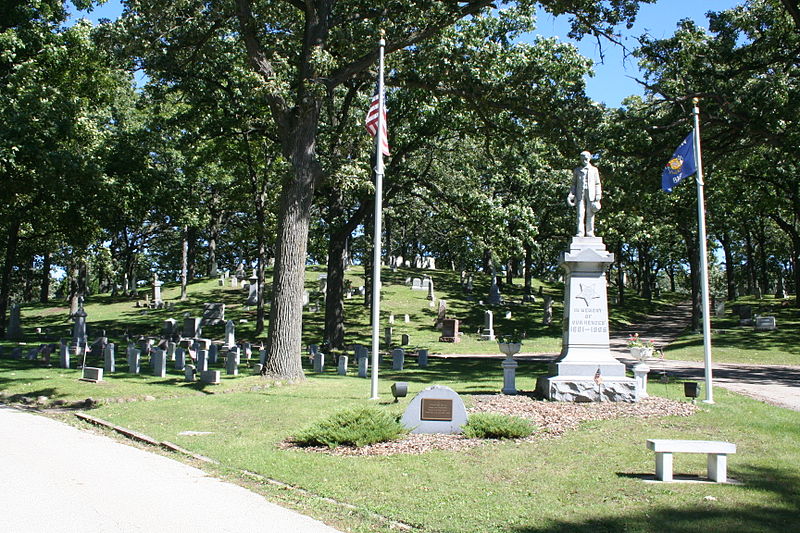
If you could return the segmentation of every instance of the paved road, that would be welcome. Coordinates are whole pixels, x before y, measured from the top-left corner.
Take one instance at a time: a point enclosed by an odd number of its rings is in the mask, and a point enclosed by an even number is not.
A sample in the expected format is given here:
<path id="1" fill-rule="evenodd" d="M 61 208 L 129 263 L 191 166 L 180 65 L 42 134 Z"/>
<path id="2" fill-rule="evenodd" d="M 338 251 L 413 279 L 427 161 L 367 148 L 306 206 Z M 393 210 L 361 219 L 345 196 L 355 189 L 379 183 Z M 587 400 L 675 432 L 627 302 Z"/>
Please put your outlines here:
<path id="1" fill-rule="evenodd" d="M 57 421 L 0 405 L 0 528 L 4 533 L 131 532 L 205 532 L 334 533 L 338 531 L 320 522 L 268 502 L 262 497 L 239 486 L 210 477 L 200 470 L 160 455 L 147 452 Z"/>

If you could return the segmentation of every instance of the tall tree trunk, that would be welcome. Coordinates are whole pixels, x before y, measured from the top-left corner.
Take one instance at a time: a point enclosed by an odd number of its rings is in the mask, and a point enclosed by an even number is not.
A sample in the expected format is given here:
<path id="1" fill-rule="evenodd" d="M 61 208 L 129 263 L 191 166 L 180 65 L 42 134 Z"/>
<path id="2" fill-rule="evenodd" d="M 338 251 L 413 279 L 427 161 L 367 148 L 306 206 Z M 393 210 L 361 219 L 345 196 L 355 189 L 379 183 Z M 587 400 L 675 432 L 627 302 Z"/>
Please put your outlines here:
<path id="1" fill-rule="evenodd" d="M 792 244 L 791 251 L 792 270 L 795 294 L 795 306 L 800 308 L 800 294 L 797 293 L 800 288 L 800 270 L 797 265 L 800 264 L 800 233 L 796 226 L 786 221 L 782 218 L 776 215 L 770 217 L 775 221 L 779 228 L 785 232 L 789 237 Z"/>
<path id="2" fill-rule="evenodd" d="M 52 265 L 52 252 L 46 252 L 43 257 L 42 274 L 40 289 L 40 303 L 47 303 L 49 300 L 50 274 L 50 270 Z"/>
<path id="3" fill-rule="evenodd" d="M 18 217 L 12 215 L 9 222 L 7 237 L 6 242 L 7 242 L 2 274 L 2 281 L 0 284 L 0 336 L 5 337 L 7 322 L 7 312 L 9 305 L 13 267 L 16 260 L 16 254 L 19 241 L 20 222 Z"/>
<path id="4" fill-rule="evenodd" d="M 617 274 L 616 281 L 618 296 L 618 301 L 620 306 L 624 305 L 625 301 L 625 276 L 623 266 L 623 248 L 621 240 L 617 246 L 616 250 L 617 268 Z"/>
<path id="5" fill-rule="evenodd" d="M 732 245 L 732 239 L 729 230 L 723 230 L 719 236 L 719 240 L 722 246 L 725 260 L 726 290 L 728 300 L 734 300 L 736 297 L 736 286 L 734 260 Z"/>
<path id="6" fill-rule="evenodd" d="M 267 344 L 267 362 L 263 370 L 265 374 L 293 380 L 305 380 L 301 362 L 302 326 L 302 296 L 304 289 L 307 246 L 311 209 L 316 184 L 321 175 L 321 170 L 315 158 L 315 134 L 318 121 L 318 109 L 311 109 L 297 119 L 292 157 L 293 175 L 284 182 L 281 193 L 278 222 L 272 302 L 270 310 L 269 330 Z"/>
<path id="7" fill-rule="evenodd" d="M 648 245 L 644 245 L 640 248 L 641 268 L 641 291 L 642 297 L 647 299 L 648 301 L 652 301 L 652 287 L 651 264 L 649 249 Z"/>
<path id="8" fill-rule="evenodd" d="M 759 220 L 756 237 L 757 241 L 757 252 L 759 268 L 759 280 L 760 292 L 762 297 L 766 296 L 769 288 L 769 274 L 767 266 L 767 262 L 766 239 L 763 220 Z"/>
<path id="9" fill-rule="evenodd" d="M 26 268 L 27 272 L 24 278 L 23 300 L 26 302 L 32 302 L 33 300 L 35 274 L 35 257 L 31 256 L 27 263 Z"/>
<path id="10" fill-rule="evenodd" d="M 528 244 L 525 247 L 524 276 L 524 294 L 528 295 L 532 294 L 532 246 Z"/>
<path id="11" fill-rule="evenodd" d="M 327 283 L 325 305 L 324 343 L 330 348 L 344 348 L 344 306 L 343 302 L 346 247 L 347 235 L 342 232 L 334 232 L 329 237 L 327 272 Z"/>
<path id="12" fill-rule="evenodd" d="M 689 260 L 690 268 L 690 275 L 692 302 L 692 308 L 691 327 L 694 332 L 700 329 L 702 306 L 700 290 L 700 276 L 699 253 L 698 245 L 695 234 L 691 232 L 684 232 L 683 236 L 686 244 L 687 256 Z"/>
<path id="13" fill-rule="evenodd" d="M 187 287 L 188 265 L 188 226 L 184 226 L 182 234 L 182 248 L 181 271 L 181 285 L 180 300 L 183 301 L 187 300 Z"/>
<path id="14" fill-rule="evenodd" d="M 754 294 L 756 283 L 756 265 L 755 256 L 752 243 L 752 238 L 750 229 L 748 228 L 745 232 L 745 247 L 747 259 L 747 293 L 750 295 Z"/>
<path id="15" fill-rule="evenodd" d="M 265 230 L 265 220 L 266 220 L 263 196 L 261 194 L 261 199 L 256 202 L 256 218 L 258 225 L 258 233 L 257 245 L 258 249 L 257 268 L 258 288 L 256 314 L 256 323 L 255 334 L 258 336 L 262 335 L 265 327 L 265 307 L 264 303 L 265 297 L 264 272 L 266 260 L 266 239 L 264 234 Z"/>
<path id="16" fill-rule="evenodd" d="M 220 209 L 220 212 L 212 215 L 212 223 L 209 229 L 208 250 L 208 262 L 207 275 L 212 278 L 216 277 L 218 273 L 217 242 L 221 231 L 222 219 L 223 215 Z"/>
<path id="17" fill-rule="evenodd" d="M 186 256 L 187 263 L 186 267 L 187 275 L 187 281 L 195 280 L 196 276 L 197 264 L 196 258 L 197 252 L 197 236 L 198 232 L 197 228 L 189 225 L 187 233 L 187 258 Z"/>
<path id="18" fill-rule="evenodd" d="M 69 316 L 72 317 L 78 311 L 78 299 L 80 295 L 79 282 L 80 273 L 79 260 L 78 258 L 73 256 L 73 258 L 69 267 L 68 275 L 69 291 Z"/>

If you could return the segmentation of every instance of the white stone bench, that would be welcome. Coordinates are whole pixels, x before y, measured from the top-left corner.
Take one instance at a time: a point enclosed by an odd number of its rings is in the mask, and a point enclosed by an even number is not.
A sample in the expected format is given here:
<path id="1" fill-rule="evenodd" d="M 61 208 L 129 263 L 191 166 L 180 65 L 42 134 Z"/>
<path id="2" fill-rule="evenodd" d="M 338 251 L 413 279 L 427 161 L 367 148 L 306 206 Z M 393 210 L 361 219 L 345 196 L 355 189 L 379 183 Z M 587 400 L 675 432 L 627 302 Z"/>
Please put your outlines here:
<path id="1" fill-rule="evenodd" d="M 647 448 L 656 453 L 656 475 L 657 479 L 668 482 L 673 480 L 673 453 L 707 453 L 707 463 L 708 477 L 715 482 L 722 483 L 727 483 L 727 455 L 736 453 L 736 444 L 719 441 L 683 440 L 647 439 Z"/>

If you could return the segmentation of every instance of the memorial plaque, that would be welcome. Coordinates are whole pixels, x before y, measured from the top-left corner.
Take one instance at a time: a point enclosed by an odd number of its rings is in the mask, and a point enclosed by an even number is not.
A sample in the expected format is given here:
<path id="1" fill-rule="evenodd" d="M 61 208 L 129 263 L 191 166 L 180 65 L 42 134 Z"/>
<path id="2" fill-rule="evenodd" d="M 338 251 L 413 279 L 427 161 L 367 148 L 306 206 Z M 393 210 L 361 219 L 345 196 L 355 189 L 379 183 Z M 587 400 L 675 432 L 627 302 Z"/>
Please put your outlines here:
<path id="1" fill-rule="evenodd" d="M 413 398 L 407 407 L 401 419 L 401 423 L 412 433 L 416 434 L 423 433 L 440 433 L 451 434 L 460 433 L 463 425 L 467 423 L 467 414 L 463 402 L 457 393 L 448 387 L 435 385 L 423 390 Z"/>
<path id="2" fill-rule="evenodd" d="M 452 421 L 453 417 L 453 399 L 423 398 L 421 400 L 421 420 L 448 421 Z"/>

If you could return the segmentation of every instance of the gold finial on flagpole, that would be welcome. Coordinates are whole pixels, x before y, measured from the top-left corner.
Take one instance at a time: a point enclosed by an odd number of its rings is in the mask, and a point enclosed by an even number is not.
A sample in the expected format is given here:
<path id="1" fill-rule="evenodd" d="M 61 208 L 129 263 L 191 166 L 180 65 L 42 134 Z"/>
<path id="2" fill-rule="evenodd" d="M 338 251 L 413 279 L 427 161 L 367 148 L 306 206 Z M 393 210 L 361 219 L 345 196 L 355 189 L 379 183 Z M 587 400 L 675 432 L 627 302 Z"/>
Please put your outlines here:
<path id="1" fill-rule="evenodd" d="M 694 106 L 697 106 L 699 104 L 700 98 L 698 97 L 693 97 L 692 102 Z"/>
<path id="2" fill-rule="evenodd" d="M 385 37 L 385 31 L 382 27 L 379 31 L 379 34 L 381 38 Z"/>

